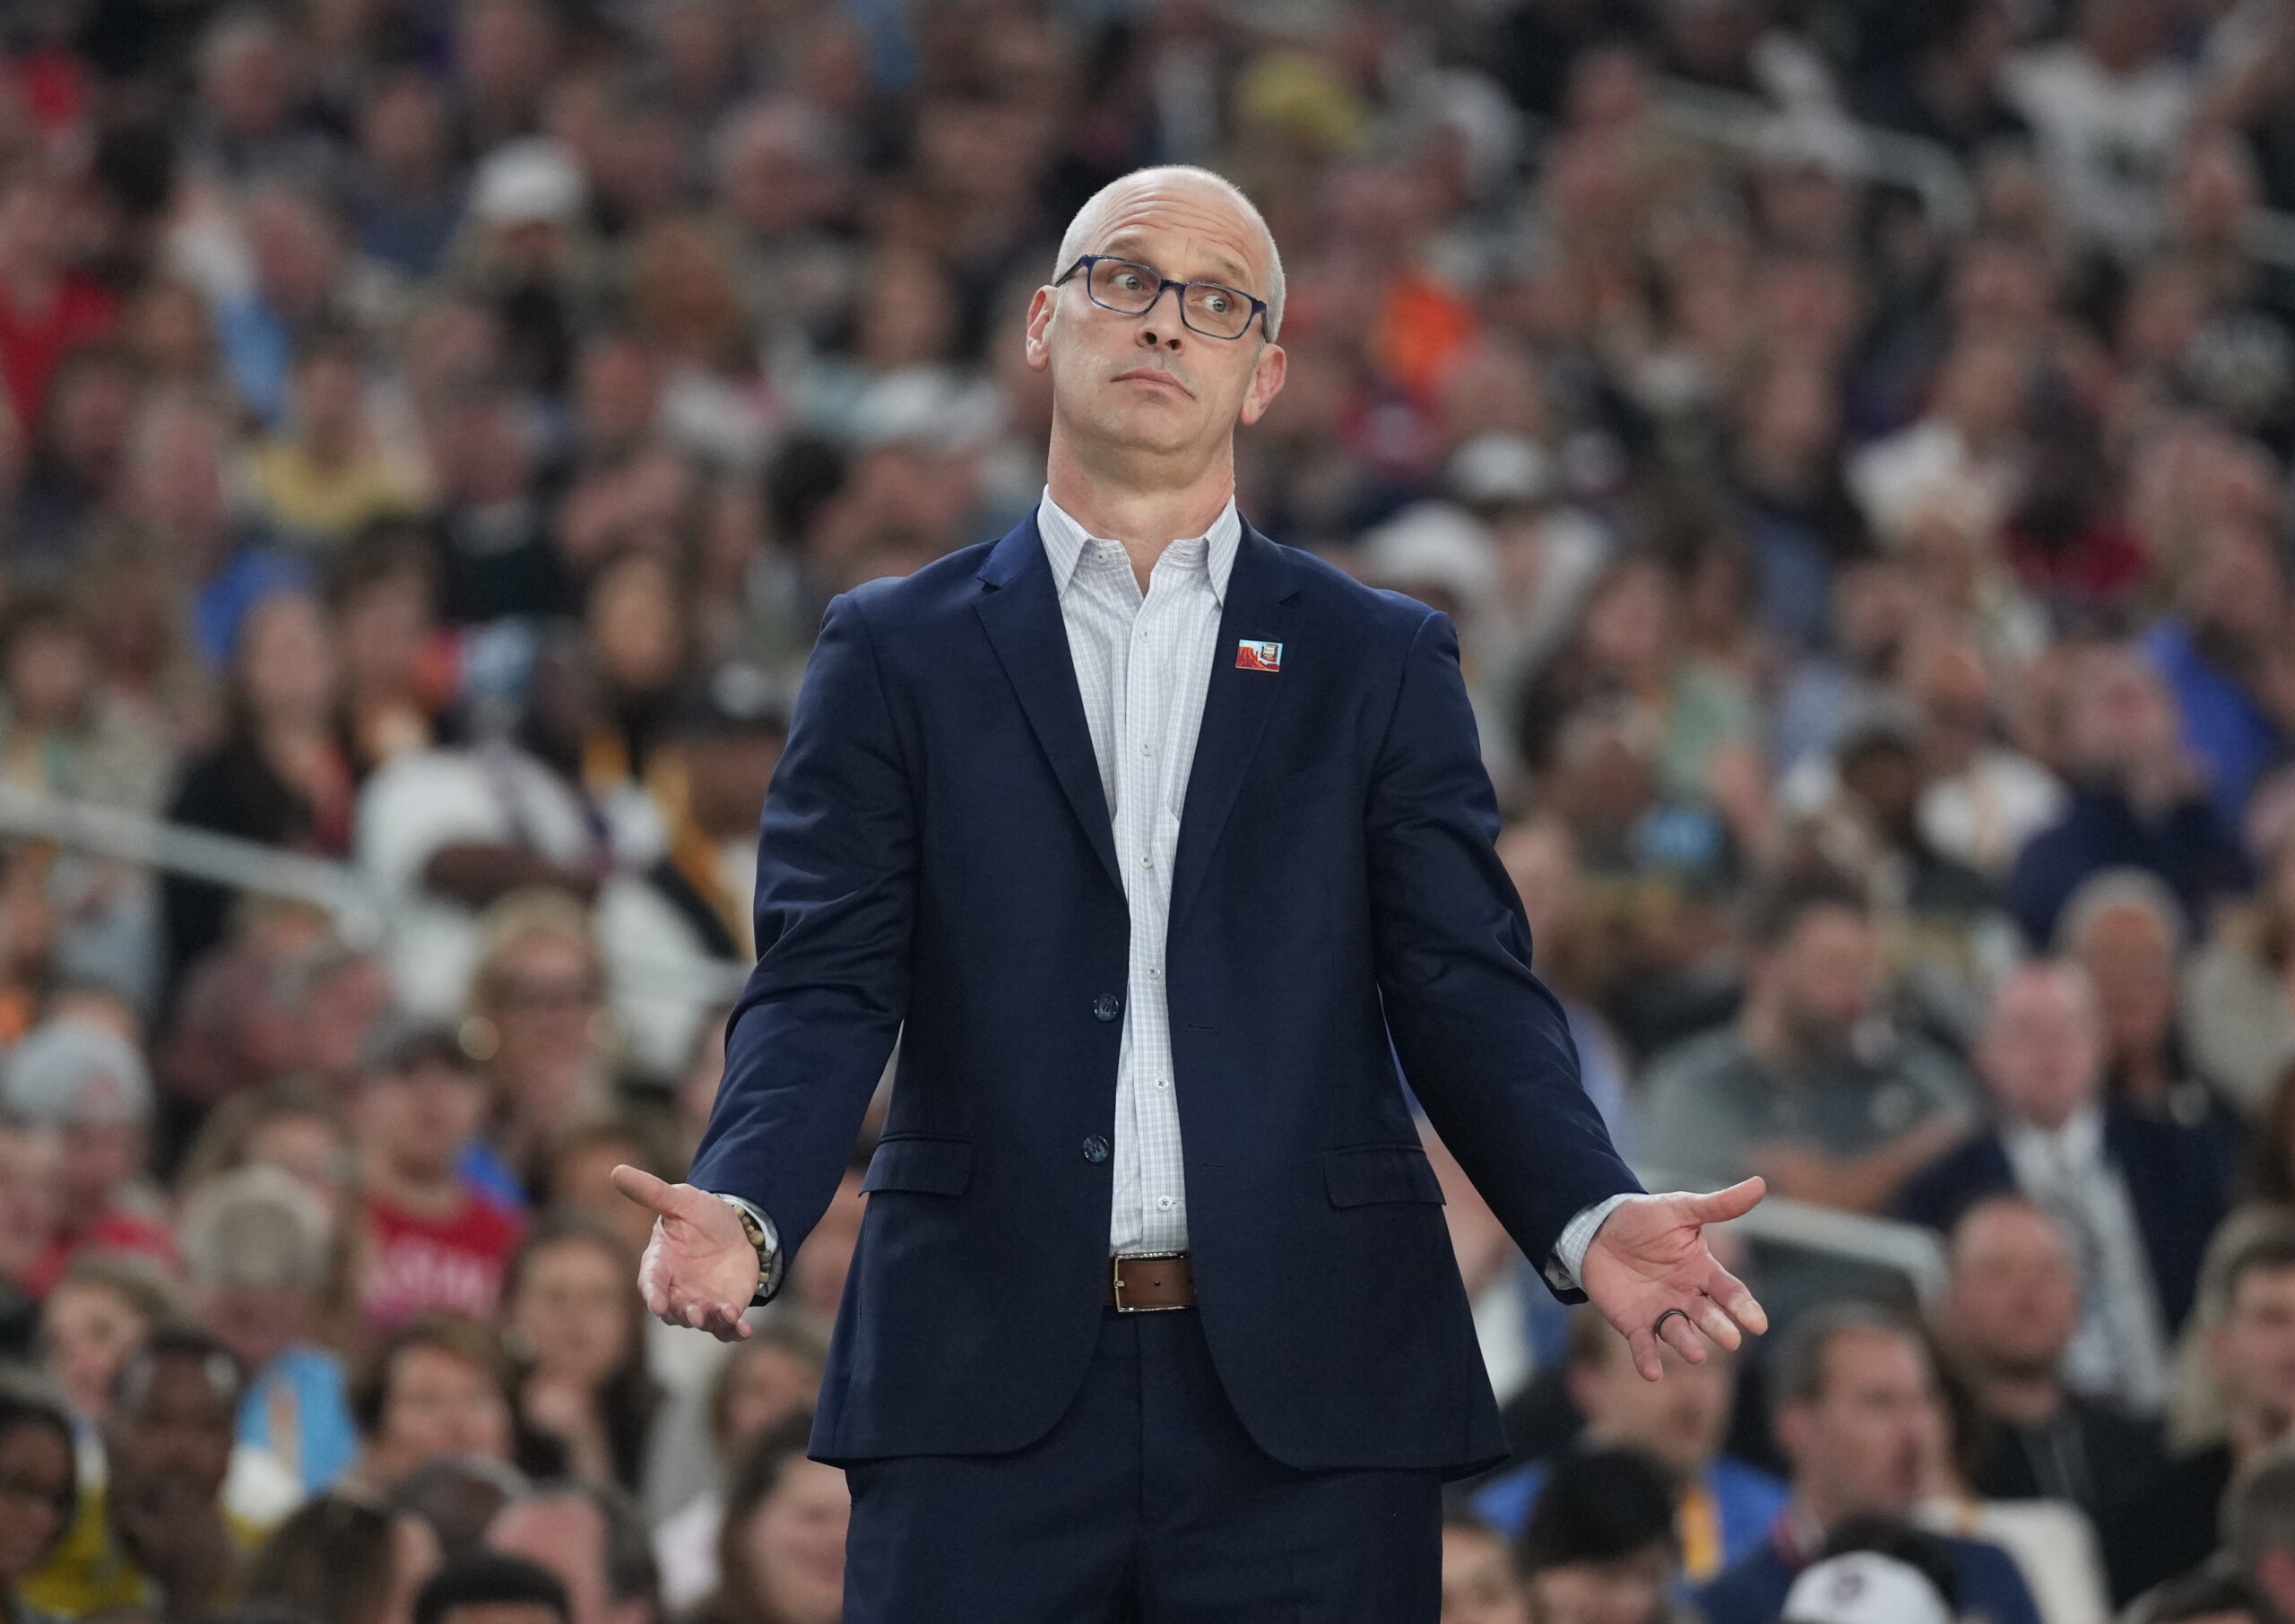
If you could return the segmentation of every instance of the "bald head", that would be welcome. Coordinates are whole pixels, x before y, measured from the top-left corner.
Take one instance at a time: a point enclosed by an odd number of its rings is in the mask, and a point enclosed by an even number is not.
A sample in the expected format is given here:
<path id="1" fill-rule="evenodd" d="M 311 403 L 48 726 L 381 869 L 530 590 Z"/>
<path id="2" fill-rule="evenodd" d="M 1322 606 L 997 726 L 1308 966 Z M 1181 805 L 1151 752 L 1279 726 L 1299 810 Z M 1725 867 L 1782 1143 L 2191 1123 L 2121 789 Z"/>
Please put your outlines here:
<path id="1" fill-rule="evenodd" d="M 1279 333 L 1286 292 L 1284 271 L 1272 234 L 1258 209 L 1238 186 L 1212 170 L 1188 165 L 1165 165 L 1135 170 L 1104 186 L 1079 208 L 1063 235 L 1052 274 L 1058 277 L 1087 252 L 1122 252 L 1122 246 L 1103 239 L 1102 232 L 1130 205 L 1161 194 L 1230 216 L 1231 234 L 1248 256 L 1233 264 L 1228 281 L 1243 290 L 1258 296 L 1267 303 L 1266 336 L 1271 341 Z M 1168 275 L 1181 275 L 1168 267 L 1157 266 Z"/>

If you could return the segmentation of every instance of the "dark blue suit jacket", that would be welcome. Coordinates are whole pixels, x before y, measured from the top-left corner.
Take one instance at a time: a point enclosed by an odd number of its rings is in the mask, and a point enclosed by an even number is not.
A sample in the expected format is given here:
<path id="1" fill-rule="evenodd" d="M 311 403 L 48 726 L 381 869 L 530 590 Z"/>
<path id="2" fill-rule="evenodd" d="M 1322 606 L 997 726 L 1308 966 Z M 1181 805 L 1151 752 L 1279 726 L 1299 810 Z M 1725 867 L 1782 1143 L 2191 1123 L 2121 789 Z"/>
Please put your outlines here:
<path id="1" fill-rule="evenodd" d="M 1008 536 L 842 596 L 828 609 L 765 811 L 756 910 L 759 962 L 732 1018 L 725 1079 L 690 1180 L 757 1201 L 794 1249 L 825 1211 L 896 1032 L 901 1060 L 817 1413 L 814 1453 L 827 1459 L 1016 1451 L 1048 1431 L 1078 1389 L 1100 1328 L 1112 1192 L 1113 1098 L 1130 921 L 1052 574 L 1031 517 Z M 1542 1261 L 1578 1210 L 1636 1185 L 1583 1093 L 1561 1006 L 1532 973 L 1525 918 L 1492 846 L 1498 822 L 1447 618 L 1402 596 L 1374 591 L 1246 527 L 1233 569 L 1178 839 L 1165 960 L 1202 1330 L 1229 1396 L 1260 1447 L 1295 1467 L 1485 1467 L 1506 1454 L 1428 1160 L 1420 1148 L 1396 1065 L 1516 1241 Z M 1237 669 L 1242 639 L 1282 644 L 1279 672 Z"/>
<path id="2" fill-rule="evenodd" d="M 2105 1106 L 2104 1142 L 2107 1153 L 2121 1172 L 2143 1239 L 2169 1330 L 2178 1329 L 2193 1305 L 2206 1244 L 2228 1206 L 2229 1188 L 2225 1157 L 2213 1130 L 2140 1115 L 2115 1102 Z M 1997 1131 L 1979 1136 L 1912 1176 L 1899 1196 L 1902 1216 L 1939 1230 L 1949 1230 L 1965 1210 L 1985 1196 L 2015 1189 L 2014 1172 Z"/>

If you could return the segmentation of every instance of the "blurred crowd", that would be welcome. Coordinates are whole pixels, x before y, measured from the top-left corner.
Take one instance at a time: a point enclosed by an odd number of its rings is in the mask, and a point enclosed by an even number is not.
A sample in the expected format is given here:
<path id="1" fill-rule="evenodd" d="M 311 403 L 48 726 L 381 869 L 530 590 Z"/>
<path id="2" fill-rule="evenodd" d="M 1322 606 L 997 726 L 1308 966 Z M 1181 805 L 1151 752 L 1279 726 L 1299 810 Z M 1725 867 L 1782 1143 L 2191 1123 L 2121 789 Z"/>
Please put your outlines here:
<path id="1" fill-rule="evenodd" d="M 1801 1204 L 1933 1231 L 1949 1277 L 1918 1294 L 1873 1226 L 1734 1248 L 1781 1329 L 1758 1350 L 1640 1384 L 1606 1327 L 1558 1309 L 1442 1153 L 1453 1234 L 1517 1458 L 1459 1490 L 1446 1541 L 1445 1624 L 1890 1624 L 2295 1620 L 2295 4 L 2240 0 L 11 0 L 0 8 L 0 1590 L 13 1624 L 96 1615 L 187 1624 L 834 1624 L 841 1606 L 844 1485 L 801 1446 L 863 1201 L 866 1142 L 784 1295 L 737 1351 L 647 1321 L 633 1284 L 646 1224 L 607 1181 L 617 1162 L 680 1174 L 718 1084 L 723 1014 L 749 958 L 757 817 L 826 602 L 1023 522 L 1042 488 L 1051 400 L 1018 334 L 1076 205 L 1144 162 L 1211 164 L 1263 207 L 1286 258 L 1287 387 L 1237 445 L 1241 509 L 1270 535 L 1451 612 L 1506 821 L 1502 847 L 1597 1101 L 1652 1182 L 1712 1185 L 1755 1171 Z M 156 866 L 112 833 L 174 825 Z"/>

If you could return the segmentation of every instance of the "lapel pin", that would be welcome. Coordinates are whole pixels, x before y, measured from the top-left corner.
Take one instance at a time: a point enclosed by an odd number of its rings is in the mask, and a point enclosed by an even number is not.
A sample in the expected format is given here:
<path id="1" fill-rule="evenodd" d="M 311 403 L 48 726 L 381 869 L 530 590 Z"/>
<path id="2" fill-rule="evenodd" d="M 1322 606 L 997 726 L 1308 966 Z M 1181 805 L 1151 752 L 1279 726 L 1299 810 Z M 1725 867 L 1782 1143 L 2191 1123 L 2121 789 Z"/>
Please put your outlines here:
<path id="1" fill-rule="evenodd" d="M 1245 639 L 1239 642 L 1235 664 L 1238 669 L 1279 673 L 1283 645 L 1278 642 L 1268 642 Z"/>

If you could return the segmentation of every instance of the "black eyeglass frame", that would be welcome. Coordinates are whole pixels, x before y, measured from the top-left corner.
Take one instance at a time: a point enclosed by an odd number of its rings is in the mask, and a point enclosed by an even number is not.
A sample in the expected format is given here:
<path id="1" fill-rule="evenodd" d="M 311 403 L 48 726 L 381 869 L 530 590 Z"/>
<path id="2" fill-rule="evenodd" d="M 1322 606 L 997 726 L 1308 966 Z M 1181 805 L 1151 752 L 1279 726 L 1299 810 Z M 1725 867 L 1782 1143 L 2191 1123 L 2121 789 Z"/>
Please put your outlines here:
<path id="1" fill-rule="evenodd" d="M 1182 281 L 1167 278 L 1154 266 L 1122 255 L 1083 255 L 1054 281 L 1052 286 L 1061 287 L 1082 271 L 1086 295 L 1093 303 L 1117 315 L 1144 316 L 1151 313 L 1166 290 L 1179 289 L 1178 309 L 1183 325 L 1199 335 L 1228 341 L 1238 341 L 1247 335 L 1255 318 L 1266 336 L 1269 307 L 1265 300 L 1226 284 L 1208 281 Z M 1158 285 L 1148 303 L 1136 311 L 1121 309 L 1098 297 L 1092 289 L 1092 269 L 1102 262 L 1130 266 L 1155 279 Z M 1235 334 L 1207 332 L 1188 317 L 1187 289 L 1200 287 L 1232 295 L 1248 301 L 1252 310 Z"/>

